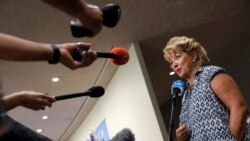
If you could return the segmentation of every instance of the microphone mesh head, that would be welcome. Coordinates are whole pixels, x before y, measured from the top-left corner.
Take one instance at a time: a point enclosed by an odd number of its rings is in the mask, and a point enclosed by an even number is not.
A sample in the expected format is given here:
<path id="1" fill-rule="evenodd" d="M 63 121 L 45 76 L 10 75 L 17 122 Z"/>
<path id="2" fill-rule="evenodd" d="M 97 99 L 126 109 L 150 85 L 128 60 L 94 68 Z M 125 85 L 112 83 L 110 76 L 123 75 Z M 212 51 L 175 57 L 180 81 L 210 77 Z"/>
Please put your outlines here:
<path id="1" fill-rule="evenodd" d="M 113 62 L 114 64 L 121 65 L 125 64 L 127 63 L 129 59 L 129 55 L 126 49 L 119 47 L 115 47 L 117 48 L 113 48 L 111 51 L 111 53 L 115 54 L 117 56 L 114 58 L 109 59 L 112 61 L 110 62 Z"/>
<path id="2" fill-rule="evenodd" d="M 99 86 L 95 86 L 89 89 L 90 93 L 91 94 L 88 96 L 93 97 L 95 98 L 96 97 L 100 97 L 105 93 L 105 89 L 103 87 Z"/>

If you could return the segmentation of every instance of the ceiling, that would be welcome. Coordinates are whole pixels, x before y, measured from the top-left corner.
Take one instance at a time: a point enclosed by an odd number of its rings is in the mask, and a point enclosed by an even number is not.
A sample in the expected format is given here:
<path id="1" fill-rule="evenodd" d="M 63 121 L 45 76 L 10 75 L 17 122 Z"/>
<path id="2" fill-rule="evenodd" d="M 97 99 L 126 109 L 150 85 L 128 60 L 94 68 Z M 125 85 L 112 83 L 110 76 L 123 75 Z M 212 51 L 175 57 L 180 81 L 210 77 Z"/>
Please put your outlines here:
<path id="1" fill-rule="evenodd" d="M 170 92 L 171 82 L 177 78 L 176 76 L 170 77 L 169 74 L 170 70 L 168 65 L 164 60 L 162 51 L 168 39 L 177 35 L 184 35 L 196 38 L 207 50 L 212 63 L 226 67 L 239 84 L 247 101 L 250 101 L 249 90 L 250 67 L 248 58 L 250 50 L 250 0 L 222 0 L 218 1 L 182 0 L 135 0 L 101 0 L 92 0 L 91 3 L 100 6 L 110 3 L 115 3 L 120 5 L 122 11 L 122 15 L 120 21 L 116 27 L 111 29 L 104 27 L 100 34 L 92 38 L 73 38 L 70 31 L 69 22 L 73 18 L 60 11 L 48 6 L 40 0 L 0 0 L 0 32 L 9 34 L 35 41 L 53 43 L 75 42 L 82 41 L 91 42 L 93 51 L 108 52 L 114 46 L 120 46 L 126 48 L 133 42 L 139 42 L 156 96 L 160 105 L 162 105 L 171 97 Z M 2 61 L 0 66 L 1 70 L 2 83 L 5 95 L 16 91 L 31 90 L 45 92 L 55 96 L 65 94 L 84 91 L 94 85 L 99 85 L 106 86 L 118 67 L 105 59 L 98 59 L 94 64 L 87 68 L 77 70 L 73 71 L 61 65 L 49 65 L 45 62 L 12 62 Z M 45 130 L 41 133 L 55 140 L 62 141 L 66 140 L 76 127 L 77 123 L 82 122 L 97 99 L 93 99 L 85 97 L 55 102 L 53 107 L 44 111 L 36 112 L 19 107 L 9 113 L 12 117 L 31 128 L 35 130 L 39 127 Z M 57 83 L 51 83 L 51 77 L 58 76 L 62 80 Z M 50 118 L 46 121 L 42 120 L 41 116 L 46 114 Z"/>

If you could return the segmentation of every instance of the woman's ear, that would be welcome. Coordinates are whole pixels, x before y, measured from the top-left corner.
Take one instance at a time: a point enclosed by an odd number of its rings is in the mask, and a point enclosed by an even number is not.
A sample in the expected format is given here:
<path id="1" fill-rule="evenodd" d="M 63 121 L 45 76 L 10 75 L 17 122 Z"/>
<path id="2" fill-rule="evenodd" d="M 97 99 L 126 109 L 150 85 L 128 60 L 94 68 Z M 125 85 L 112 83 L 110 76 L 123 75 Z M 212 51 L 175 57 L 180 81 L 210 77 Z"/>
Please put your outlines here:
<path id="1" fill-rule="evenodd" d="M 192 61 L 194 64 L 197 63 L 198 59 L 197 54 L 196 53 L 192 55 Z"/>
<path id="2" fill-rule="evenodd" d="M 196 63 L 197 61 L 197 57 L 195 55 L 192 60 L 193 63 Z"/>

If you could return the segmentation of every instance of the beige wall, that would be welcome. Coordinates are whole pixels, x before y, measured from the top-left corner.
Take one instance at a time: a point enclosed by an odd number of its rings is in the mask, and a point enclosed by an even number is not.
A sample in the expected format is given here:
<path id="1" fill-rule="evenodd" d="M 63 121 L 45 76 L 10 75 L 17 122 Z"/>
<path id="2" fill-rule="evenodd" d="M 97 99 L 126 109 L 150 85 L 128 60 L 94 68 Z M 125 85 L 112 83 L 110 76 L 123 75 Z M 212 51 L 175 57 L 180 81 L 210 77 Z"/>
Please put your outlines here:
<path id="1" fill-rule="evenodd" d="M 74 134 L 70 137 L 69 141 L 86 141 L 90 128 L 95 129 L 102 120 L 105 118 L 110 138 L 112 138 L 118 132 L 123 128 L 127 128 L 131 129 L 134 134 L 137 141 L 163 141 L 163 136 L 161 133 L 160 129 L 155 113 L 149 94 L 141 68 L 135 50 L 134 45 L 131 45 L 129 50 L 130 58 L 129 62 L 125 66 L 120 66 L 115 75 L 106 89 L 105 95 L 100 98 L 84 122 L 80 126 Z"/>

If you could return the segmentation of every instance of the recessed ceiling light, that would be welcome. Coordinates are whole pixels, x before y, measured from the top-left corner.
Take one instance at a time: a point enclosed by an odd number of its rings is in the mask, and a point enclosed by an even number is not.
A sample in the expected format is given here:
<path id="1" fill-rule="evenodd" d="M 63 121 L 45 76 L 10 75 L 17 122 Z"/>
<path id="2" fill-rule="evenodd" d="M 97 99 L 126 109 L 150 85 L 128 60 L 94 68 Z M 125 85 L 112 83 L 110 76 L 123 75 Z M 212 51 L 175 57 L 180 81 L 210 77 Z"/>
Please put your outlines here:
<path id="1" fill-rule="evenodd" d="M 43 121 L 44 120 L 48 119 L 48 117 L 49 116 L 45 115 L 43 116 L 42 117 Z"/>
<path id="2" fill-rule="evenodd" d="M 39 133 L 40 133 L 44 130 L 40 129 L 35 130 Z"/>
<path id="3" fill-rule="evenodd" d="M 57 77 L 53 77 L 52 80 L 52 82 L 58 82 L 59 80 L 59 78 Z"/>
<path id="4" fill-rule="evenodd" d="M 173 75 L 176 73 L 173 71 L 168 74 Z"/>

